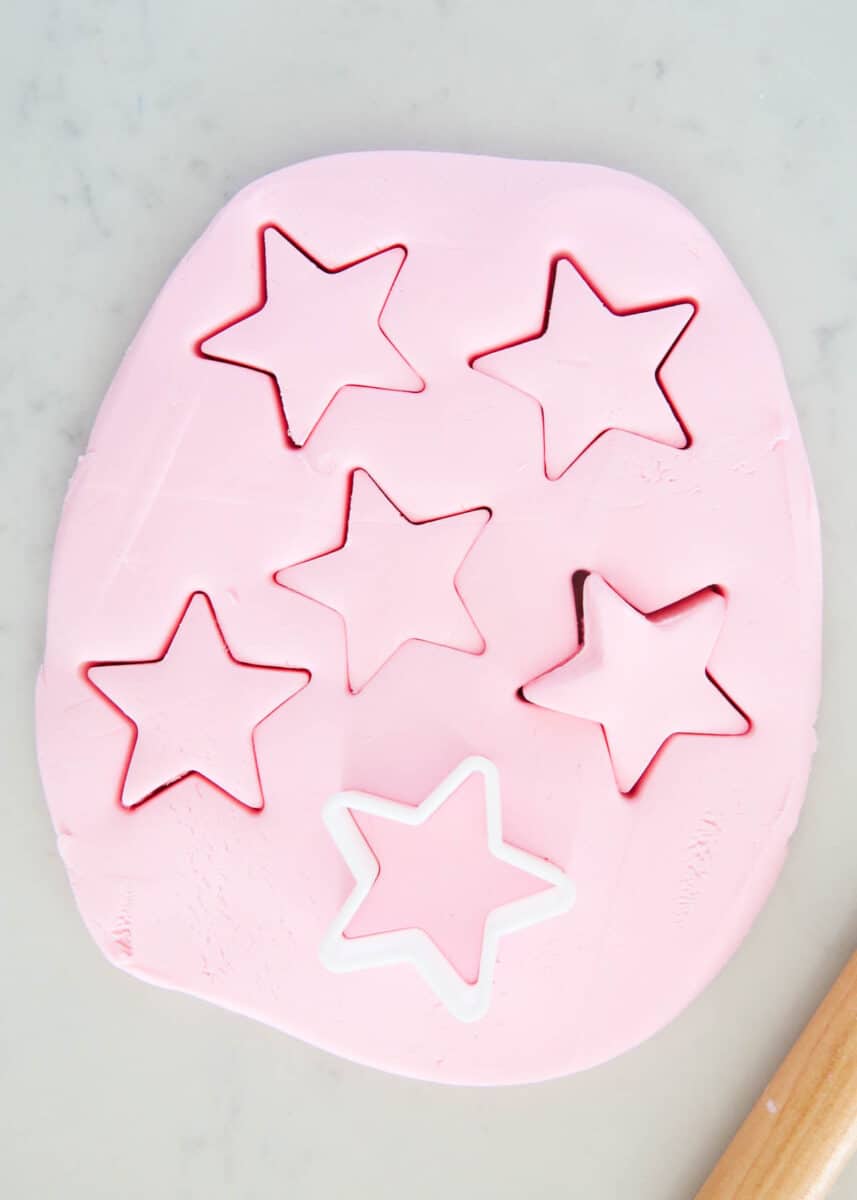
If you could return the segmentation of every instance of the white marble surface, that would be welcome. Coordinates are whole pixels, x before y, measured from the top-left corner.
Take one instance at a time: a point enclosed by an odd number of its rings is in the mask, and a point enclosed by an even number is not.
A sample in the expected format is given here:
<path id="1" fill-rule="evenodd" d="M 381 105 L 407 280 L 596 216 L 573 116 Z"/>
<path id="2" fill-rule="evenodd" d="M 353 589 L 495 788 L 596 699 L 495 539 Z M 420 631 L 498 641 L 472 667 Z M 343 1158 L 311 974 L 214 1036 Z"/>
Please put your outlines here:
<path id="1" fill-rule="evenodd" d="M 0 128 L 4 178 L 0 245 L 0 486 L 3 820 L 0 842 L 0 1192 L 11 1200 L 181 1198 L 463 1197 L 688 1200 L 759 1088 L 853 947 L 857 925 L 857 742 L 850 728 L 857 630 L 854 619 L 857 401 L 857 262 L 854 45 L 857 17 L 849 0 L 812 7 L 801 0 L 655 0 L 639 5 L 612 0 L 433 0 L 253 0 L 228 6 L 207 0 L 6 0 L 0 46 Z M 51 547 L 65 484 L 120 355 L 170 268 L 226 197 L 258 174 L 309 155 L 365 147 L 417 147 L 589 160 L 634 170 L 676 193 L 715 233 L 745 278 L 780 341 L 813 465 L 823 513 L 826 562 L 826 675 L 819 750 L 807 806 L 780 884 L 741 951 L 709 990 L 670 1028 L 635 1052 L 583 1076 L 528 1089 L 475 1092 L 418 1085 L 360 1069 L 204 1004 L 139 984 L 103 963 L 79 920 L 57 855 L 34 764 L 31 712 Z M 839 1200 L 857 1195 L 857 1163 L 834 1193 Z"/>

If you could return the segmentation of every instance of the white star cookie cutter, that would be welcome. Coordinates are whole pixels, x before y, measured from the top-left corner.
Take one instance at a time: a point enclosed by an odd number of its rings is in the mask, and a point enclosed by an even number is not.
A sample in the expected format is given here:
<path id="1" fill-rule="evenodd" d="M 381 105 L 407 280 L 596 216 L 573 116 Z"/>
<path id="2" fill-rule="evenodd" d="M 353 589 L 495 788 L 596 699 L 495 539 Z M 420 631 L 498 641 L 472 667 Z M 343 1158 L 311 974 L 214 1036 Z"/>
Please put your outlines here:
<path id="1" fill-rule="evenodd" d="M 499 771 L 485 756 L 471 756 L 464 760 L 416 807 L 358 791 L 345 791 L 330 797 L 323 809 L 323 820 L 357 883 L 328 930 L 319 949 L 322 963 L 331 971 L 340 973 L 407 962 L 413 965 L 455 1019 L 466 1022 L 482 1019 L 489 1007 L 499 940 L 504 935 L 568 912 L 575 902 L 575 887 L 567 875 L 554 864 L 503 842 Z M 463 979 L 423 929 L 412 928 L 348 938 L 344 933 L 378 877 L 380 866 L 351 814 L 351 810 L 372 814 L 413 826 L 423 825 L 474 772 L 484 777 L 488 848 L 495 857 L 553 886 L 491 910 L 485 922 L 478 977 L 472 984 Z"/>

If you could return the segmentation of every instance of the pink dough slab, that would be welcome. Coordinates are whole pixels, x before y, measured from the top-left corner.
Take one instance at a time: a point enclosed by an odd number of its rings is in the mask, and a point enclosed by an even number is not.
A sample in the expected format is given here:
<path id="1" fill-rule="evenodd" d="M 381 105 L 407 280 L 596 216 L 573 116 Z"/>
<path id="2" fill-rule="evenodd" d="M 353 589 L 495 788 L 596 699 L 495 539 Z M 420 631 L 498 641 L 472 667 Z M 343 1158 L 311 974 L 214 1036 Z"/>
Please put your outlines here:
<path id="1" fill-rule="evenodd" d="M 364 153 L 303 162 L 250 185 L 226 206 L 168 280 L 122 363 L 69 489 L 54 553 L 45 658 L 38 685 L 39 761 L 58 840 L 84 921 L 109 960 L 138 977 L 206 998 L 355 1060 L 424 1079 L 483 1084 L 533 1081 L 585 1068 L 630 1048 L 679 1013 L 734 952 L 775 881 L 806 790 L 819 688 L 820 562 L 817 513 L 806 458 L 775 346 L 751 299 L 709 234 L 667 194 L 630 176 L 591 166 L 410 153 Z"/>

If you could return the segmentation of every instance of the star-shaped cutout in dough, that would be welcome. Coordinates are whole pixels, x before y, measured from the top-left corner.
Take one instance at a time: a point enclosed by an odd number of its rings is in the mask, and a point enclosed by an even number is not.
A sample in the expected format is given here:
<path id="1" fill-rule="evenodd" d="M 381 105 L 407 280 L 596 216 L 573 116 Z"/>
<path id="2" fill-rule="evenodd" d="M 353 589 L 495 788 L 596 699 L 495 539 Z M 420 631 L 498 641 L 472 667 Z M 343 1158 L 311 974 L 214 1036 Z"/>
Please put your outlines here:
<path id="1" fill-rule="evenodd" d="M 456 573 L 491 514 L 485 508 L 420 520 L 409 520 L 362 469 L 353 474 L 345 542 L 338 548 L 277 572 L 275 580 L 284 586 L 339 612 L 345 622 L 349 687 L 357 693 L 405 641 L 415 639 L 471 653 L 481 653 L 485 644 L 455 585 Z"/>
<path id="2" fill-rule="evenodd" d="M 555 263 L 549 291 L 546 320 L 541 333 L 474 358 L 473 368 L 537 399 L 543 412 L 546 476 L 556 480 L 604 432 L 617 429 L 682 449 L 689 441 L 660 383 L 659 370 L 694 315 L 693 304 L 681 302 L 624 313 L 613 311 L 568 259 L 562 258 Z"/>
<path id="3" fill-rule="evenodd" d="M 306 685 L 310 676 L 306 670 L 255 665 L 238 661 L 230 654 L 209 599 L 202 593 L 194 593 L 162 657 L 153 661 L 100 664 L 89 667 L 88 678 L 135 726 L 136 735 L 122 787 L 121 803 L 130 809 L 190 774 L 198 774 L 249 808 L 263 808 L 263 797 L 252 736 L 257 726 Z"/>
<path id="4" fill-rule="evenodd" d="M 582 588 L 583 641 L 575 656 L 522 687 L 523 697 L 541 707 L 601 724 L 620 792 L 631 792 L 663 744 L 675 734 L 740 735 L 750 728 L 745 717 L 705 670 L 724 621 L 726 600 L 711 589 L 648 615 L 631 606 L 598 575 L 587 575 Z"/>
<path id="5" fill-rule="evenodd" d="M 465 760 L 417 807 L 357 791 L 340 792 L 325 804 L 324 820 L 355 879 L 355 886 L 327 933 L 320 950 L 321 962 L 332 971 L 345 972 L 406 962 L 414 966 L 453 1016 L 465 1022 L 481 1018 L 489 1006 L 500 937 L 569 911 L 574 902 L 574 887 L 565 872 L 546 860 L 503 841 L 499 775 L 495 764 L 477 755 Z"/>
<path id="6" fill-rule="evenodd" d="M 275 381 L 286 422 L 288 438 L 296 446 L 303 445 L 337 393 L 347 385 L 418 393 L 425 385 L 383 331 L 380 318 L 406 254 L 402 247 L 390 247 L 351 264 L 332 269 L 324 267 L 272 226 L 263 235 L 264 299 L 259 308 L 204 339 L 199 348 L 204 356 L 269 373 Z"/>

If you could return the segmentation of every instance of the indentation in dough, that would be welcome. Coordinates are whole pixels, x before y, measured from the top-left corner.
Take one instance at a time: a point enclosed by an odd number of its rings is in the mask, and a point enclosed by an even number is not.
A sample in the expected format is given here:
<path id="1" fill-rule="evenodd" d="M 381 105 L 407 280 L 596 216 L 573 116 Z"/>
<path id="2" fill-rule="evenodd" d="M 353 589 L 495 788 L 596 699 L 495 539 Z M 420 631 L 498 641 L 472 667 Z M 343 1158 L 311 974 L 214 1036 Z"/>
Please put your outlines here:
<path id="1" fill-rule="evenodd" d="M 349 688 L 359 692 L 401 645 L 414 639 L 473 654 L 483 653 L 486 644 L 456 585 L 457 573 L 491 515 L 487 508 L 416 519 L 407 516 L 364 470 L 356 470 L 352 477 L 345 534 L 341 544 L 312 558 L 278 571 L 275 577 L 280 584 L 339 612 L 345 624 Z"/>
<path id="2" fill-rule="evenodd" d="M 200 592 L 192 594 L 161 656 L 155 660 L 90 664 L 84 671 L 95 688 L 133 726 L 134 734 L 120 786 L 121 805 L 132 809 L 190 775 L 197 775 L 250 809 L 262 809 L 264 801 L 253 739 L 257 726 L 306 685 L 311 675 L 304 669 L 243 663 L 231 655 L 209 597 Z"/>
<path id="3" fill-rule="evenodd" d="M 687 862 L 680 882 L 676 913 L 677 923 L 682 923 L 688 916 L 702 893 L 711 871 L 716 846 L 723 833 L 718 821 L 709 813 L 705 813 L 695 830 L 687 849 Z"/>
<path id="4" fill-rule="evenodd" d="M 474 369 L 533 397 L 542 408 L 545 474 L 551 479 L 558 478 L 607 430 L 619 430 L 679 448 L 689 447 L 692 438 L 661 379 L 661 369 L 696 314 L 696 302 L 688 299 L 662 301 L 619 310 L 611 305 L 579 266 L 567 255 L 555 257 L 550 269 L 544 313 L 539 314 L 535 332 L 501 342 L 493 349 L 480 351 L 469 360 Z"/>
<path id="5" fill-rule="evenodd" d="M 261 298 L 258 304 L 200 338 L 196 348 L 200 356 L 265 373 L 271 378 L 283 417 L 286 443 L 295 448 L 304 444 L 335 397 L 346 387 L 422 392 L 425 383 L 382 328 L 383 311 L 408 254 L 404 246 L 396 244 L 334 268 L 325 265 L 276 226 L 268 225 L 259 232 Z"/>
<path id="6" fill-rule="evenodd" d="M 522 695 L 528 701 L 575 718 L 596 722 L 602 727 L 618 787 L 623 794 L 632 795 L 660 751 L 673 736 L 687 734 L 744 735 L 751 727 L 748 718 L 707 669 L 726 614 L 726 599 L 720 590 L 710 587 L 646 615 L 621 596 L 600 576 L 590 574 L 576 584 L 575 593 L 580 645 L 574 655 L 523 686 Z"/>

